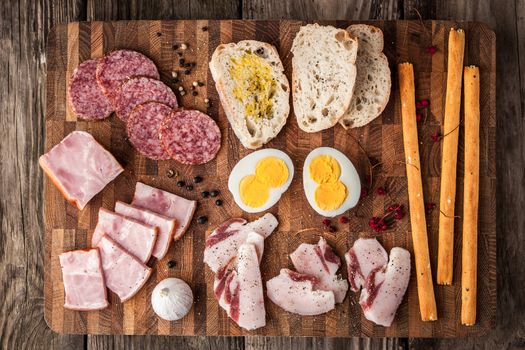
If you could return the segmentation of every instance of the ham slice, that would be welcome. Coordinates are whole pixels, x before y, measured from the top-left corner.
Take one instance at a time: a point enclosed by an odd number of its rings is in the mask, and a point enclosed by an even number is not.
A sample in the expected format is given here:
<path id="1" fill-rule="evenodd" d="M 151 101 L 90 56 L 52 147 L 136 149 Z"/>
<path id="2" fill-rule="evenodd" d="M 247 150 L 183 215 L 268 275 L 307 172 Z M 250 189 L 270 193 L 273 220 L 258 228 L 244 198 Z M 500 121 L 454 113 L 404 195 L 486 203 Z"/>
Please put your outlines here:
<path id="1" fill-rule="evenodd" d="M 175 220 L 153 212 L 135 207 L 119 201 L 117 201 L 115 205 L 115 212 L 128 218 L 136 220 L 148 226 L 152 226 L 157 227 L 157 239 L 153 249 L 152 254 L 154 256 L 159 260 L 163 258 L 167 253 L 175 231 L 176 224 Z"/>
<path id="2" fill-rule="evenodd" d="M 93 234 L 92 241 L 92 246 L 96 247 L 104 234 L 108 235 L 114 241 L 124 248 L 127 252 L 133 255 L 142 262 L 146 263 L 150 258 L 157 239 L 157 227 L 146 225 L 134 220 L 133 220 L 100 207 L 98 217 L 98 222 Z"/>
<path id="3" fill-rule="evenodd" d="M 102 268 L 101 261 L 98 249 L 91 249 L 89 250 L 78 250 L 63 253 L 59 255 L 59 259 L 62 271 L 65 294 L 65 300 L 64 307 L 69 309 L 85 311 L 90 310 L 98 310 L 106 308 L 108 305 L 106 289 Z"/>
<path id="4" fill-rule="evenodd" d="M 248 330 L 253 330 L 265 326 L 265 311 L 262 281 L 259 265 L 259 258 L 255 246 L 249 243 L 240 244 L 237 257 L 230 260 L 230 262 L 217 272 L 214 284 L 214 292 L 219 304 L 227 313 L 229 317 L 233 320 L 241 327 Z"/>
<path id="5" fill-rule="evenodd" d="M 353 246 L 345 255 L 348 271 L 348 277 L 352 291 L 357 292 L 363 287 L 364 287 L 365 281 L 370 272 L 378 268 L 386 265 L 388 261 L 388 254 L 379 242 L 374 238 L 369 239 L 365 238 L 360 238 L 354 242 Z"/>
<path id="6" fill-rule="evenodd" d="M 271 301 L 285 310 L 289 312 L 301 315 L 316 315 L 323 314 L 335 308 L 335 299 L 333 291 L 316 290 L 315 286 L 319 282 L 317 278 L 313 276 L 299 273 L 285 268 L 281 270 L 279 275 L 271 279 L 266 282 L 267 294 Z"/>
<path id="7" fill-rule="evenodd" d="M 410 275 L 410 253 L 403 248 L 395 247 L 390 252 L 390 259 L 388 265 L 380 269 L 373 270 L 369 275 L 360 296 L 360 304 L 363 310 L 365 317 L 376 324 L 388 327 L 392 324 L 397 310 L 401 303 L 409 283 Z"/>
<path id="8" fill-rule="evenodd" d="M 342 303 L 345 297 L 348 289 L 348 282 L 339 275 L 336 274 L 341 264 L 340 258 L 334 252 L 322 236 L 317 244 L 312 244 L 302 243 L 290 256 L 295 269 L 300 273 L 310 275 L 316 277 L 318 281 L 315 285 L 316 289 L 335 292 L 334 293 L 336 303 Z"/>
<path id="9" fill-rule="evenodd" d="M 128 300 L 134 296 L 142 287 L 146 283 L 153 270 L 145 265 L 135 257 L 127 252 L 107 235 L 103 235 L 97 244 L 100 252 L 106 285 L 111 290 L 120 298 L 121 302 Z"/>
<path id="10" fill-rule="evenodd" d="M 244 218 L 233 218 L 219 225 L 210 235 L 206 240 L 204 255 L 204 261 L 210 268 L 214 272 L 225 266 L 232 258 L 236 256 L 239 248 L 242 244 L 247 242 L 248 238 L 251 240 L 248 242 L 254 244 L 260 261 L 264 248 L 264 238 L 268 237 L 275 229 L 278 225 L 278 221 L 270 212 L 259 219 L 249 223 Z"/>
<path id="11" fill-rule="evenodd" d="M 49 151 L 39 158 L 39 163 L 43 170 L 67 200 L 81 210 L 86 206 L 88 202 L 123 171 L 123 169 L 111 153 L 106 150 L 95 140 L 91 134 L 83 131 L 73 131 Z"/>
<path id="12" fill-rule="evenodd" d="M 402 301 L 410 280 L 410 253 L 402 248 L 396 247 L 391 250 L 389 261 L 384 249 L 376 239 L 358 239 L 350 250 L 345 256 L 348 264 L 350 283 L 361 289 L 360 304 L 366 318 L 376 324 L 388 327 L 392 324 L 397 310 Z"/>
<path id="13" fill-rule="evenodd" d="M 196 208 L 197 202 L 195 201 L 189 200 L 166 191 L 161 190 L 147 185 L 141 182 L 137 182 L 132 204 L 133 206 L 151 211 L 176 220 L 177 225 L 174 237 L 175 240 L 180 239 L 184 234 L 189 226 Z"/>

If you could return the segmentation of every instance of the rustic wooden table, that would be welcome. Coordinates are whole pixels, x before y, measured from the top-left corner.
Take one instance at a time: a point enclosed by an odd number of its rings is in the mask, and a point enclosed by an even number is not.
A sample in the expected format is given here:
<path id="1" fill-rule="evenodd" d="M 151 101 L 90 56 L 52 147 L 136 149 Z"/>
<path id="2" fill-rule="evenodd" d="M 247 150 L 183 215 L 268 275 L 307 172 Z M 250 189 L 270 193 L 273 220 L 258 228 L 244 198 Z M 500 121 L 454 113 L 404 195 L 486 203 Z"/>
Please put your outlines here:
<path id="1" fill-rule="evenodd" d="M 130 348 L 249 349 L 319 349 L 338 348 L 361 349 L 479 349 L 525 349 L 525 292 L 525 266 L 519 256 L 525 249 L 525 149 L 523 140 L 525 108 L 525 0 L 468 0 L 464 1 L 376 0 L 269 0 L 219 1 L 163 0 L 157 1 L 119 0 L 2 0 L 0 4 L 0 80 L 3 86 L 0 90 L 0 169 L 0 221 L 0 345 L 6 349 L 51 348 L 91 349 Z M 106 336 L 61 335 L 51 332 L 43 319 L 43 255 L 42 174 L 36 161 L 43 149 L 45 86 L 45 45 L 47 36 L 53 24 L 75 21 L 138 19 L 223 18 L 270 19 L 417 19 L 418 13 L 425 19 L 461 19 L 487 22 L 497 33 L 497 184 L 498 276 L 498 322 L 495 330 L 480 338 L 448 340 L 304 338 L 254 337 L 239 338 Z"/>

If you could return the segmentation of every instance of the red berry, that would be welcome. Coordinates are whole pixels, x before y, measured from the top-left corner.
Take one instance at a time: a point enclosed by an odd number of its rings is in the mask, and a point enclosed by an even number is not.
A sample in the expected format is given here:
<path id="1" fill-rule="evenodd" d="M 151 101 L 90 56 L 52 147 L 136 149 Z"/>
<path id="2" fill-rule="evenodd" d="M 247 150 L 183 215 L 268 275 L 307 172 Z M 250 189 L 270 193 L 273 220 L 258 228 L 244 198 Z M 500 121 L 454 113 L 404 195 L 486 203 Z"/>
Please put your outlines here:
<path id="1" fill-rule="evenodd" d="M 369 226 L 371 227 L 376 226 L 379 220 L 379 218 L 375 217 L 373 217 L 369 219 Z"/>
<path id="2" fill-rule="evenodd" d="M 428 107 L 430 104 L 428 99 L 424 99 L 420 101 L 421 105 L 424 107 Z"/>
<path id="3" fill-rule="evenodd" d="M 425 203 L 427 204 L 425 205 L 427 209 L 434 209 L 436 205 L 434 203 L 430 202 L 427 202 L 429 203 Z"/>
<path id="4" fill-rule="evenodd" d="M 427 54 L 433 55 L 437 52 L 437 48 L 434 46 L 430 46 L 425 49 L 425 50 Z"/>
<path id="5" fill-rule="evenodd" d="M 397 220 L 401 220 L 404 216 L 402 212 L 396 212 L 395 216 L 393 217 Z"/>
<path id="6" fill-rule="evenodd" d="M 416 116 L 416 120 L 417 122 L 421 122 L 423 118 L 421 113 L 417 113 Z"/>
<path id="7" fill-rule="evenodd" d="M 422 103 L 420 101 L 416 101 L 416 109 L 422 109 L 423 107 Z"/>
<path id="8" fill-rule="evenodd" d="M 431 140 L 436 143 L 437 142 L 439 142 L 441 138 L 441 136 L 439 132 L 435 132 L 437 133 L 431 135 Z"/>
<path id="9" fill-rule="evenodd" d="M 380 195 L 384 195 L 386 194 L 386 190 L 382 187 L 378 187 L 376 191 L 377 194 Z"/>
<path id="10" fill-rule="evenodd" d="M 333 233 L 336 232 L 336 227 L 332 225 L 328 227 L 329 231 L 329 232 Z"/>
<path id="11" fill-rule="evenodd" d="M 361 190 L 360 199 L 362 199 L 366 197 L 368 193 L 368 189 L 367 191 L 366 187 L 362 187 Z"/>
<path id="12" fill-rule="evenodd" d="M 349 219 L 345 216 L 341 216 L 339 220 L 341 224 L 345 224 L 349 222 Z"/>
<path id="13" fill-rule="evenodd" d="M 324 226 L 329 226 L 331 223 L 332 222 L 328 219 L 324 219 L 322 222 Z"/>
<path id="14" fill-rule="evenodd" d="M 381 230 L 384 231 L 388 229 L 388 225 L 387 224 L 383 224 L 381 227 Z"/>
<path id="15" fill-rule="evenodd" d="M 388 207 L 388 211 L 391 212 L 396 211 L 400 208 L 399 204 L 394 204 L 392 205 L 391 205 Z"/>

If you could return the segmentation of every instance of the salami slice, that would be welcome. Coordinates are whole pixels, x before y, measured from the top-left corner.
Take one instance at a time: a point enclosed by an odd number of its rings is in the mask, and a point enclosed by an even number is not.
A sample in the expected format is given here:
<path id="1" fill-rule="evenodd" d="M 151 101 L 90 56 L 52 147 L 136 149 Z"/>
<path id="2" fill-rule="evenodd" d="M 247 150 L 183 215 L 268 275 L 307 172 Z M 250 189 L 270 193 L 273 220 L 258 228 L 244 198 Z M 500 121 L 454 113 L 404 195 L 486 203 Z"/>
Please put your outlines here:
<path id="1" fill-rule="evenodd" d="M 221 145 L 221 136 L 219 128 L 213 119 L 207 115 L 199 111 L 193 110 L 176 110 L 164 119 L 161 125 L 159 133 L 162 145 L 168 154 L 175 160 L 181 163 L 194 165 L 207 163 L 215 157 Z"/>
<path id="2" fill-rule="evenodd" d="M 74 71 L 69 81 L 68 94 L 68 100 L 73 111 L 77 117 L 87 120 L 101 120 L 109 116 L 113 111 L 113 107 L 97 83 L 96 76 L 97 65 L 99 61 L 98 59 L 93 59 L 82 62 Z"/>
<path id="3" fill-rule="evenodd" d="M 170 155 L 165 151 L 160 142 L 159 134 L 159 130 L 162 120 L 171 113 L 172 108 L 164 104 L 156 102 L 149 102 L 140 105 L 133 109 L 128 118 L 127 123 L 127 132 L 130 141 L 138 152 L 151 159 L 158 160 L 165 160 L 170 159 Z"/>
<path id="4" fill-rule="evenodd" d="M 118 90 L 116 90 L 113 102 L 117 116 L 124 121 L 126 121 L 130 112 L 138 105 L 147 102 L 153 101 L 163 103 L 173 108 L 177 108 L 177 101 L 174 92 L 165 84 L 158 80 L 146 77 L 139 77 L 130 79 L 123 83 Z"/>
<path id="5" fill-rule="evenodd" d="M 144 76 L 159 79 L 159 74 L 154 62 L 144 55 L 138 52 L 129 50 L 116 50 L 102 58 L 97 67 L 96 74 L 96 78 L 99 85 L 108 98 L 113 102 L 113 96 L 115 92 L 124 80 L 133 77 Z"/>

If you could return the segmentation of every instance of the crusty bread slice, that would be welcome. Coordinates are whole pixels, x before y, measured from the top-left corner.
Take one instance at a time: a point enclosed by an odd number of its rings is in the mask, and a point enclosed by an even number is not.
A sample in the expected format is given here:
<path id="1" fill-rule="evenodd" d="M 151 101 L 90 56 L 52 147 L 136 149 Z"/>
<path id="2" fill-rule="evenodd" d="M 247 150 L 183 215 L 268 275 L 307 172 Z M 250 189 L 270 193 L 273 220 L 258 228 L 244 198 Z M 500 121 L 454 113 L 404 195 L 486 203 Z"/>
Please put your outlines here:
<path id="1" fill-rule="evenodd" d="M 358 48 L 358 41 L 345 30 L 329 26 L 321 26 L 316 23 L 301 27 L 293 42 L 291 50 L 293 54 L 292 65 L 293 69 L 292 76 L 292 83 L 294 111 L 299 127 L 306 132 L 315 132 L 329 128 L 336 124 L 350 105 L 356 77 L 356 68 L 355 64 Z"/>
<path id="2" fill-rule="evenodd" d="M 387 58 L 383 53 L 384 40 L 382 31 L 378 28 L 370 25 L 362 24 L 348 26 L 347 30 L 350 34 L 358 38 L 359 44 L 357 59 L 357 77 L 354 91 L 350 106 L 339 122 L 345 128 L 355 128 L 363 126 L 369 123 L 381 114 L 385 108 L 389 99 L 391 87 L 391 74 Z"/>
<path id="3" fill-rule="evenodd" d="M 267 43 L 251 40 L 245 40 L 237 43 L 221 44 L 215 50 L 209 65 L 224 110 L 234 132 L 244 147 L 251 149 L 257 149 L 277 135 L 285 124 L 290 110 L 289 99 L 289 84 L 284 72 L 284 68 L 275 47 Z M 231 72 L 239 72 L 244 69 L 245 78 L 240 81 L 235 79 Z M 257 91 L 248 92 L 246 96 L 238 97 L 239 88 L 245 91 L 251 91 L 245 87 L 252 88 Z M 239 66 L 240 62 L 249 62 L 247 66 Z M 270 75 L 260 74 L 260 71 L 271 72 Z M 258 80 L 262 75 L 268 79 Z M 260 101 L 270 101 L 264 105 Z"/>

